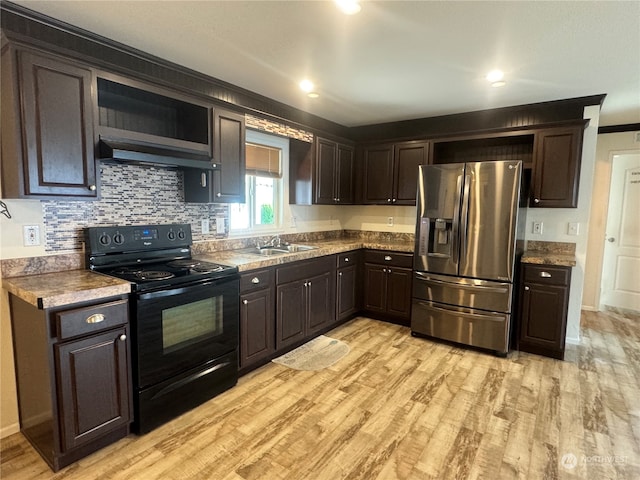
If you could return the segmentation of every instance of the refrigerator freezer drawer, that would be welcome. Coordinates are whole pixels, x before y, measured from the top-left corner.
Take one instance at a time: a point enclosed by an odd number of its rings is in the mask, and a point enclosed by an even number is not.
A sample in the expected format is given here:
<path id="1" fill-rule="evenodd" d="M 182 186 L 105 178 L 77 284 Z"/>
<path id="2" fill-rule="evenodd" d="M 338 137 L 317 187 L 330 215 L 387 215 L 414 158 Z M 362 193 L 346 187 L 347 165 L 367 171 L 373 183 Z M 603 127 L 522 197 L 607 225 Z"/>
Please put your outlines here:
<path id="1" fill-rule="evenodd" d="M 509 283 L 430 274 L 421 272 L 415 272 L 413 286 L 413 297 L 422 300 L 461 306 L 496 312 L 510 313 L 513 286 Z"/>
<path id="2" fill-rule="evenodd" d="M 510 314 L 483 312 L 461 307 L 455 307 L 414 299 L 412 308 L 411 327 L 412 332 L 467 345 L 493 350 L 504 354 L 508 353 L 510 322 Z"/>

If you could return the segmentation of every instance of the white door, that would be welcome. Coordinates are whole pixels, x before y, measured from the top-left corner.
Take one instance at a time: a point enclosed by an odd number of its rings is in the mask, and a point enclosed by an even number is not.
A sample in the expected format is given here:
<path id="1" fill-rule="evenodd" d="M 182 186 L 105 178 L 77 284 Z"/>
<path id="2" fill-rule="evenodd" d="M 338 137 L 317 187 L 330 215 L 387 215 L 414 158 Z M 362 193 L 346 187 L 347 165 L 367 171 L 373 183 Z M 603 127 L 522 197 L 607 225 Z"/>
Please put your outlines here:
<path id="1" fill-rule="evenodd" d="M 640 154 L 624 154 L 613 157 L 603 266 L 601 304 L 636 311 L 640 311 Z"/>

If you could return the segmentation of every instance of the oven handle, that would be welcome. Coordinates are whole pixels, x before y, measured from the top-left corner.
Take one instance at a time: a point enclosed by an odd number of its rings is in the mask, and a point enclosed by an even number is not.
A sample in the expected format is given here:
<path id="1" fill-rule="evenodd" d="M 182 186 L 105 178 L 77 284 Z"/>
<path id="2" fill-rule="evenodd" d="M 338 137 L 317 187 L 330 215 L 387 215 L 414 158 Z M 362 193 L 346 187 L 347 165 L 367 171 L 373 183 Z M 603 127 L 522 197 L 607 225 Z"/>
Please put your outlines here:
<path id="1" fill-rule="evenodd" d="M 234 276 L 221 279 L 214 280 L 182 287 L 169 290 L 162 290 L 151 292 L 138 294 L 138 300 L 146 300 L 166 297 L 183 294 L 189 292 L 191 292 L 193 288 L 200 287 L 220 285 L 228 281 L 235 279 L 237 277 Z"/>
<path id="2" fill-rule="evenodd" d="M 221 368 L 229 366 L 231 362 L 225 362 L 223 363 L 217 364 L 205 370 L 198 372 L 169 385 L 158 392 L 153 396 L 152 400 L 159 397 L 164 395 L 191 382 L 209 374 Z"/>

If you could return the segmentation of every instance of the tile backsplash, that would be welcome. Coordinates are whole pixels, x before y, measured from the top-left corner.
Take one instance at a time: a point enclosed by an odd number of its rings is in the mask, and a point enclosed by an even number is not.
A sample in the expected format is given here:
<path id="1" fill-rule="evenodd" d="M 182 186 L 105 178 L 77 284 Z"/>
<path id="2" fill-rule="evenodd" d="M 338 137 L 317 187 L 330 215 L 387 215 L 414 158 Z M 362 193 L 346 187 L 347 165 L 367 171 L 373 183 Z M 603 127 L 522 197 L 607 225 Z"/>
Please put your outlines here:
<path id="1" fill-rule="evenodd" d="M 223 204 L 196 204 L 184 202 L 183 183 L 182 173 L 177 170 L 127 164 L 101 164 L 100 168 L 101 190 L 101 199 L 94 201 L 42 201 L 45 230 L 45 250 L 52 253 L 83 250 L 83 227 L 106 225 L 139 225 L 161 223 L 191 223 L 194 241 L 209 240 L 225 238 L 227 234 L 216 234 L 216 218 L 224 218 L 228 228 L 228 206 Z M 210 234 L 203 235 L 201 229 L 201 219 L 210 219 Z"/>

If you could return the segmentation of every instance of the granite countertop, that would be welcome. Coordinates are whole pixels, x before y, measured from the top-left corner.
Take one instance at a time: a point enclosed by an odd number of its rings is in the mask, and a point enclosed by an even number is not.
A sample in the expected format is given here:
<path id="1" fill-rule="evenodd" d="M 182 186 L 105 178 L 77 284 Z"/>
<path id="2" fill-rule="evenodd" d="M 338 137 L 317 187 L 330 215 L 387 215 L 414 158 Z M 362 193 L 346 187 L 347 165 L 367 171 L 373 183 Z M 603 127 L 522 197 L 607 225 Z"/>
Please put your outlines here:
<path id="1" fill-rule="evenodd" d="M 116 278 L 86 270 L 71 270 L 54 273 L 49 273 L 17 277 L 3 278 L 2 285 L 4 289 L 25 301 L 41 309 L 100 299 L 130 293 L 132 288 L 129 282 Z"/>
<path id="2" fill-rule="evenodd" d="M 566 266 L 572 267 L 576 265 L 575 247 L 574 243 L 553 242 L 529 241 L 527 245 L 527 249 L 524 253 L 521 259 L 522 263 L 545 265 Z"/>
<path id="3" fill-rule="evenodd" d="M 346 252 L 358 249 L 365 248 L 413 253 L 414 247 L 414 242 L 375 240 L 349 239 L 336 239 L 332 240 L 321 240 L 309 242 L 296 242 L 296 244 L 314 246 L 319 248 L 302 252 L 281 254 L 265 257 L 236 250 L 225 250 L 195 255 L 196 259 L 237 266 L 240 272 L 284 264 L 290 262 Z"/>
<path id="4" fill-rule="evenodd" d="M 41 309 L 100 299 L 123 294 L 131 293 L 131 284 L 123 280 L 87 270 L 68 270 L 66 271 L 3 278 L 2 287 L 23 300 Z M 371 239 L 352 239 L 348 238 L 295 243 L 316 246 L 314 250 L 264 257 L 235 250 L 225 250 L 194 255 L 196 259 L 237 266 L 240 272 L 261 268 L 364 248 L 413 253 L 414 242 Z"/>

